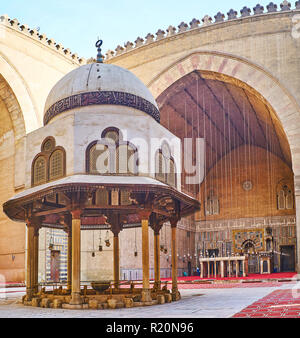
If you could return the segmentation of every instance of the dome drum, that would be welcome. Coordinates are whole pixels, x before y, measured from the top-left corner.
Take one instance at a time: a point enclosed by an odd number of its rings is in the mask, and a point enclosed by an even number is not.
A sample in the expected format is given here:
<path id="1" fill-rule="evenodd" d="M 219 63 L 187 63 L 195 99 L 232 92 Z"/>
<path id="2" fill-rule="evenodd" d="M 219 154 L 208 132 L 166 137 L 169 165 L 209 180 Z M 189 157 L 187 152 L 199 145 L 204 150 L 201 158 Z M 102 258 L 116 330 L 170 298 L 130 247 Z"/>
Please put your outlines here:
<path id="1" fill-rule="evenodd" d="M 99 91 L 97 92 L 93 92 L 83 93 L 64 98 L 57 102 L 49 108 L 46 112 L 44 116 L 44 125 L 48 124 L 51 119 L 64 112 L 70 110 L 77 108 L 82 107 L 93 105 L 118 105 L 136 109 L 142 111 L 152 117 L 158 122 L 160 122 L 160 115 L 158 109 L 150 102 L 141 97 L 135 95 L 130 93 L 111 91 Z"/>

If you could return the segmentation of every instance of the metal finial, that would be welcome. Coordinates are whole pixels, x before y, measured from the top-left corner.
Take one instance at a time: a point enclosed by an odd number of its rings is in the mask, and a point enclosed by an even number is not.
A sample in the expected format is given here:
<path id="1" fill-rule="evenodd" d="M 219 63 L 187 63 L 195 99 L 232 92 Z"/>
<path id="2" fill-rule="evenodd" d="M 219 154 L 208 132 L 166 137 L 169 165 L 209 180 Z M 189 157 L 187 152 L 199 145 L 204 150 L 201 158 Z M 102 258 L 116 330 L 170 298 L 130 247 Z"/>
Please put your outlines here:
<path id="1" fill-rule="evenodd" d="M 100 47 L 102 46 L 103 42 L 102 40 L 98 40 L 95 45 L 97 49 L 97 63 L 103 63 L 103 55 L 101 53 L 101 49 Z"/>

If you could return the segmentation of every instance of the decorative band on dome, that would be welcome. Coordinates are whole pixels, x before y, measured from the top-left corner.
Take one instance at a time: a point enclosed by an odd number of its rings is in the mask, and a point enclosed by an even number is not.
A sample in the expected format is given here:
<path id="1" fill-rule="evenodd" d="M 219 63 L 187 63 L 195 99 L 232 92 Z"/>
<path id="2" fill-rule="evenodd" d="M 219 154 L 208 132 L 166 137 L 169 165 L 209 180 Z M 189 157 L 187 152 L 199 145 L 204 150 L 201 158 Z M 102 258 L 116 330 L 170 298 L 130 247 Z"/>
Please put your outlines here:
<path id="1" fill-rule="evenodd" d="M 51 119 L 60 114 L 64 112 L 75 108 L 93 105 L 119 105 L 137 109 L 144 112 L 154 118 L 158 122 L 160 122 L 160 114 L 157 108 L 150 102 L 140 97 L 133 94 L 123 92 L 111 91 L 100 91 L 98 92 L 91 92 L 78 94 L 62 99 L 51 106 L 46 112 L 44 116 L 44 125 L 48 124 Z"/>

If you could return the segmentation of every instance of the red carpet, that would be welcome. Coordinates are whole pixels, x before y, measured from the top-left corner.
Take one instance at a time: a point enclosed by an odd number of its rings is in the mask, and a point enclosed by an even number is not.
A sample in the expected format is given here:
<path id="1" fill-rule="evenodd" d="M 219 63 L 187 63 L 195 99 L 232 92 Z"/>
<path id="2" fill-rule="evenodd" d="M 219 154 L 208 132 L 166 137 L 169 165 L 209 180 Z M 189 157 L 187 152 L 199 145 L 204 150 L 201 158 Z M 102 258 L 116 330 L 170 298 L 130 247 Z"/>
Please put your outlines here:
<path id="1" fill-rule="evenodd" d="M 284 283 L 280 283 L 276 281 L 272 282 L 268 282 L 246 283 L 233 283 L 227 282 L 229 283 L 209 284 L 200 284 L 202 283 L 196 284 L 178 284 L 178 289 L 213 289 L 240 288 L 247 288 L 268 287 L 279 287 Z M 169 290 L 170 288 L 171 290 L 172 286 L 170 283 L 168 286 Z"/>
<path id="2" fill-rule="evenodd" d="M 178 288 L 179 290 L 188 289 L 188 290 L 195 289 L 220 289 L 241 288 L 247 288 L 268 287 L 280 287 L 281 285 L 286 284 L 286 282 L 270 281 L 266 282 L 262 282 L 242 283 L 229 283 L 231 282 L 223 283 L 213 283 L 209 284 L 199 283 L 178 283 Z M 135 288 L 143 288 L 142 283 L 135 285 Z M 172 288 L 172 284 L 168 282 L 167 287 L 167 288 L 171 290 Z M 129 286 L 127 285 L 122 285 L 119 287 L 124 288 L 129 288 Z M 164 286 L 164 284 L 162 281 L 162 286 Z M 292 283 L 290 284 L 294 284 L 296 283 Z"/>
<path id="3" fill-rule="evenodd" d="M 281 279 L 288 278 L 290 279 L 296 276 L 296 272 L 288 272 L 286 273 L 282 273 L 262 274 L 250 274 L 246 277 L 227 277 L 223 278 L 219 277 L 215 278 L 214 277 L 208 278 L 200 278 L 199 276 L 179 277 L 178 276 L 178 281 L 182 281 L 209 280 L 235 280 L 235 281 L 239 280 L 268 279 Z M 170 281 L 173 279 L 169 278 L 163 278 L 160 280 L 165 281 Z"/>
<path id="4" fill-rule="evenodd" d="M 276 290 L 258 301 L 247 307 L 240 312 L 234 315 L 233 318 L 300 318 L 300 294 L 297 298 L 293 294 L 293 290 Z"/>

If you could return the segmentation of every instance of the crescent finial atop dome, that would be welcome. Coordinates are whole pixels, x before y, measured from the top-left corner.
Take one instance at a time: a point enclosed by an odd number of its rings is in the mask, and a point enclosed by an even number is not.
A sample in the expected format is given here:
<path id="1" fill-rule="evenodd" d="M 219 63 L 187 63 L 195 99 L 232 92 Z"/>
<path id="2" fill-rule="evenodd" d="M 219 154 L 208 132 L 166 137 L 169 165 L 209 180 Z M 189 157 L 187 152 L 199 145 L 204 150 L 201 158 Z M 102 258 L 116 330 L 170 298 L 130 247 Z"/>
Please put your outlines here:
<path id="1" fill-rule="evenodd" d="M 97 48 L 97 61 L 95 62 L 99 63 L 103 63 L 103 55 L 101 53 L 101 47 L 100 49 L 101 45 L 102 47 L 103 41 L 99 39 L 98 40 L 95 45 Z"/>

